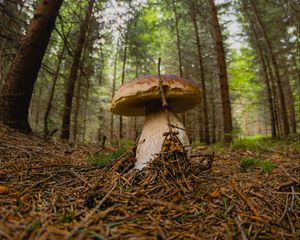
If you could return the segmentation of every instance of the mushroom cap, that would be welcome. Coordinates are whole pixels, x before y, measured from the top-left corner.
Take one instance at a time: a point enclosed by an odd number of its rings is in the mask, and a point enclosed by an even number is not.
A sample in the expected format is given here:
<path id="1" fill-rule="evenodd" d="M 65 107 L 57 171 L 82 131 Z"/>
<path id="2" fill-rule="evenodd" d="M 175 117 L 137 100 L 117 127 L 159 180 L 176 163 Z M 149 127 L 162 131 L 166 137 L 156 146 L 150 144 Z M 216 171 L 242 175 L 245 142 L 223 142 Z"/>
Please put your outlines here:
<path id="1" fill-rule="evenodd" d="M 111 108 L 111 112 L 115 114 L 129 116 L 144 116 L 146 113 L 146 107 L 161 102 L 161 94 L 159 88 L 159 77 L 156 75 L 148 75 L 134 79 L 122 85 L 115 94 L 112 100 Z M 198 84 L 193 81 L 189 80 L 173 75 L 161 75 L 166 98 L 170 109 L 175 113 L 184 112 L 196 106 L 201 101 L 201 93 Z"/>

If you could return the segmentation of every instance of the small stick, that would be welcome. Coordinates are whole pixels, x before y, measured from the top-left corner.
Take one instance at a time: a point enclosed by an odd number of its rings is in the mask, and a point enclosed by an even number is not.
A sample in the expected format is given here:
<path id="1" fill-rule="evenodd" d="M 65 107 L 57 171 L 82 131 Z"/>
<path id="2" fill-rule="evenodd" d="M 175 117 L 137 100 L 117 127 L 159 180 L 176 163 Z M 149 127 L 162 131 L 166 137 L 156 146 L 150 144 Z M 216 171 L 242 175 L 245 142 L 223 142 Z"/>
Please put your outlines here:
<path id="1" fill-rule="evenodd" d="M 240 216 L 237 216 L 236 220 L 236 224 L 243 240 L 248 240 L 247 236 L 246 236 L 242 225 Z"/>
<path id="2" fill-rule="evenodd" d="M 278 187 L 276 189 L 277 191 L 290 186 L 294 184 L 295 182 L 293 180 L 289 180 L 291 181 L 288 181 L 282 184 Z"/>
<path id="3" fill-rule="evenodd" d="M 233 188 L 244 201 L 248 206 L 253 213 L 257 216 L 259 216 L 260 215 L 256 208 L 254 206 L 251 200 L 246 197 L 241 191 L 238 186 L 237 181 L 236 183 L 235 179 L 232 179 L 232 186 Z"/>
<path id="4" fill-rule="evenodd" d="M 171 138 L 173 137 L 171 125 L 170 120 L 168 108 L 168 104 L 166 100 L 165 92 L 163 88 L 163 81 L 161 76 L 160 67 L 161 63 L 161 59 L 159 56 L 158 63 L 158 70 L 159 84 L 160 94 L 161 92 L 162 104 L 163 110 L 164 110 L 167 116 L 167 119 L 169 130 L 171 137 Z"/>
<path id="5" fill-rule="evenodd" d="M 285 208 L 283 213 L 281 217 L 278 222 L 280 223 L 284 218 L 288 211 L 288 205 L 289 199 L 289 195 L 287 195 L 286 198 Z"/>
<path id="6" fill-rule="evenodd" d="M 291 176 L 284 167 L 281 166 L 281 168 L 286 174 L 288 176 L 295 182 L 299 184 L 300 184 L 300 181 L 297 179 Z"/>
<path id="7" fill-rule="evenodd" d="M 94 186 L 89 183 L 84 177 L 79 174 L 80 173 L 75 172 L 73 168 L 71 168 L 71 171 L 73 175 L 74 175 L 82 181 L 90 188 L 94 188 Z"/>
<path id="8" fill-rule="evenodd" d="M 289 209 L 291 211 L 292 211 L 294 206 L 295 194 L 294 188 L 295 187 L 291 186 L 292 194 L 291 205 Z"/>
<path id="9" fill-rule="evenodd" d="M 295 195 L 300 195 L 300 192 L 283 192 L 273 191 L 273 193 L 279 194 L 292 195 L 292 194 Z"/>

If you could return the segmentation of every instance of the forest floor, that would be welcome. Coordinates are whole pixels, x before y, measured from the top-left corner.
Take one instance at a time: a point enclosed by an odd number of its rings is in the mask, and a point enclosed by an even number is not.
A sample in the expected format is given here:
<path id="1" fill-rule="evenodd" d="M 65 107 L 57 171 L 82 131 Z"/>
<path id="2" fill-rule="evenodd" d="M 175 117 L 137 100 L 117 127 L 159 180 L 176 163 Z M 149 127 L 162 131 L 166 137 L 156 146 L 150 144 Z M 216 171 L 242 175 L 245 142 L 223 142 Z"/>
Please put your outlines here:
<path id="1" fill-rule="evenodd" d="M 300 239 L 300 164 L 299 137 L 274 143 L 270 139 L 268 143 L 260 142 L 255 145 L 246 146 L 241 143 L 234 148 L 226 149 L 216 148 L 212 167 L 192 175 L 175 178 L 170 172 L 173 170 L 165 166 L 139 173 L 131 168 L 134 160 L 130 151 L 103 167 L 91 165 L 88 160 L 100 153 L 112 151 L 95 145 L 71 147 L 65 143 L 53 140 L 46 141 L 36 135 L 27 136 L 0 125 L 0 239 L 178 239 Z M 195 146 L 192 154 L 195 156 L 212 150 Z"/>

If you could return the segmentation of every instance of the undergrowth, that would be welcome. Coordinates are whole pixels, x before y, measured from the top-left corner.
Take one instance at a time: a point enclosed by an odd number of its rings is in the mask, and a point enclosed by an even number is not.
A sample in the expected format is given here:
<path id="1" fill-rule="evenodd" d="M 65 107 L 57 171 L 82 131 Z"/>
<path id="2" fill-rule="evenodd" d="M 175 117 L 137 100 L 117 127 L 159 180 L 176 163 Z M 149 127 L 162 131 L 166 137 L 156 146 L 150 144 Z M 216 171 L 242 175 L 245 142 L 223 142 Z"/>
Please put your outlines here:
<path id="1" fill-rule="evenodd" d="M 293 136 L 285 138 L 272 139 L 272 138 L 265 136 L 260 135 L 256 135 L 254 136 L 250 136 L 242 138 L 238 138 L 234 140 L 231 146 L 232 151 L 233 150 L 247 150 L 268 153 L 276 151 L 283 152 L 291 151 L 300 153 L 300 143 L 299 136 Z M 224 150 L 224 146 L 222 142 L 218 142 L 210 146 L 211 149 L 215 151 L 220 151 Z"/>
<path id="2" fill-rule="evenodd" d="M 249 157 L 245 157 L 240 159 L 240 168 L 242 172 L 248 172 L 253 169 L 258 167 L 261 171 L 263 174 L 267 175 L 271 172 L 275 165 L 272 161 L 268 160 L 254 159 L 256 158 Z"/>
<path id="3" fill-rule="evenodd" d="M 134 144 L 132 141 L 125 139 L 120 142 L 120 147 L 114 151 L 110 153 L 108 153 L 100 152 L 96 154 L 89 157 L 87 161 L 88 161 L 88 163 L 94 166 L 100 167 L 104 167 L 105 166 L 110 162 L 120 157 L 128 151 L 128 149 L 132 148 Z"/>

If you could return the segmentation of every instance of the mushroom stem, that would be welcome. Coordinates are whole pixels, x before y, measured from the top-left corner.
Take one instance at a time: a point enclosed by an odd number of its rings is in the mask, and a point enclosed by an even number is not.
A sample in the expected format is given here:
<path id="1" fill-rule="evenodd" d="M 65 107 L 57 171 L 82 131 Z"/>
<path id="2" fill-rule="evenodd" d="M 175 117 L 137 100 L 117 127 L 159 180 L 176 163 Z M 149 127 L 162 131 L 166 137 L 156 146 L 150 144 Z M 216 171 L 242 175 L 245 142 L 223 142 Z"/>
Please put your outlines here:
<path id="1" fill-rule="evenodd" d="M 155 154 L 157 154 L 161 151 L 163 143 L 165 138 L 163 134 L 169 131 L 168 120 L 167 113 L 162 110 L 157 112 L 148 112 L 145 118 L 143 129 L 140 138 L 140 142 L 146 140 L 137 147 L 136 156 L 137 160 L 135 164 L 135 169 L 141 170 L 145 167 L 147 163 L 155 158 Z M 175 130 L 179 132 L 177 136 L 183 145 L 184 146 L 189 145 L 189 140 L 183 125 L 179 118 L 173 113 L 170 110 L 168 114 L 169 116 L 170 124 L 175 126 L 179 128 Z"/>

